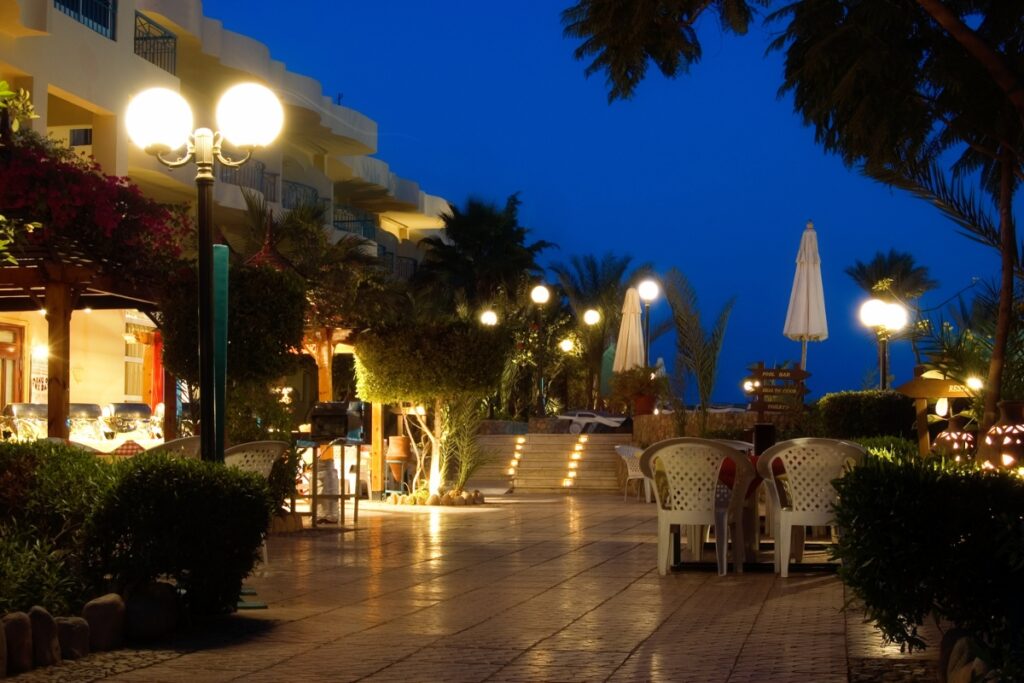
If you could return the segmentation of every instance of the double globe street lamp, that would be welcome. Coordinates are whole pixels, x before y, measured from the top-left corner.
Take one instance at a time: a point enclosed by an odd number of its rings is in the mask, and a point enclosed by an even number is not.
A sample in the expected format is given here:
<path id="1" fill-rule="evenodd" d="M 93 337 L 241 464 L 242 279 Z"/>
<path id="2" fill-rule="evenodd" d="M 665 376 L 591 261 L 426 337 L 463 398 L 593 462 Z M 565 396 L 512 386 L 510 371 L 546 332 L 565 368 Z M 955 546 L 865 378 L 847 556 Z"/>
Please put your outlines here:
<path id="1" fill-rule="evenodd" d="M 217 132 L 205 127 L 193 129 L 193 116 L 189 104 L 179 93 L 165 88 L 154 88 L 141 92 L 130 101 L 126 114 L 126 124 L 129 137 L 138 146 L 170 168 L 179 168 L 193 161 L 196 167 L 199 279 L 200 434 L 202 458 L 212 460 L 223 460 L 223 406 L 219 405 L 215 385 L 214 285 L 212 223 L 214 172 L 215 162 L 236 169 L 251 158 L 255 149 L 267 146 L 276 139 L 283 126 L 284 114 L 280 101 L 267 87 L 254 83 L 241 83 L 227 90 L 216 105 Z M 244 157 L 235 160 L 223 154 L 224 141 L 244 151 Z M 183 148 L 186 152 L 177 158 L 165 156 Z"/>

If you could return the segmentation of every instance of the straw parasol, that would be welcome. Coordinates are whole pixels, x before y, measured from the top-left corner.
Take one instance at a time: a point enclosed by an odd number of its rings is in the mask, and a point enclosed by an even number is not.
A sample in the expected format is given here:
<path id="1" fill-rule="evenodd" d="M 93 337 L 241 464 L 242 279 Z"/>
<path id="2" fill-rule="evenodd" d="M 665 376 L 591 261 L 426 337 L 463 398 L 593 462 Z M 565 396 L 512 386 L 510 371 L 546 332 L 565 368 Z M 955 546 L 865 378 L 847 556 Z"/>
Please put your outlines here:
<path id="1" fill-rule="evenodd" d="M 828 333 L 817 238 L 813 223 L 808 221 L 802 236 L 796 261 L 797 265 L 788 309 L 783 332 L 787 338 L 801 342 L 801 368 L 806 369 L 807 342 L 827 340 Z"/>

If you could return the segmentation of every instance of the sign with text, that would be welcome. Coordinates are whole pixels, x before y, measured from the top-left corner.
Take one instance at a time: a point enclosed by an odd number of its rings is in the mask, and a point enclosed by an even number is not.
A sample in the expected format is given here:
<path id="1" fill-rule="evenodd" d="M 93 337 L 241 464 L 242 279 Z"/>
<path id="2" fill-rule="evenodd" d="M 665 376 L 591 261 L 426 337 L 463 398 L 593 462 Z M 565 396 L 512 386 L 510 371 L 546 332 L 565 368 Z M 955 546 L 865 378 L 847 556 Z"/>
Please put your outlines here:
<path id="1" fill-rule="evenodd" d="M 803 382 L 811 375 L 798 366 L 794 367 L 766 368 L 762 362 L 758 362 L 752 369 L 751 379 L 753 399 L 749 407 L 758 412 L 758 420 L 763 422 L 765 413 L 778 413 L 797 412 L 803 408 L 803 396 L 809 391 Z"/>

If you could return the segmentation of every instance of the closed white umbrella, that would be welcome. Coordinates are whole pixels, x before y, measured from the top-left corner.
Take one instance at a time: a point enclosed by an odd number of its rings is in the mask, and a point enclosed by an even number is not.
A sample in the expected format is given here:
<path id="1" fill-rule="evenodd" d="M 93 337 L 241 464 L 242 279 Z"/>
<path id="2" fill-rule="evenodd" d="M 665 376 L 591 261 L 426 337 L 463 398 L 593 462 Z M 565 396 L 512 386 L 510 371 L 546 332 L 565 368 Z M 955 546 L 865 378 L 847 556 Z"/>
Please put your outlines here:
<path id="1" fill-rule="evenodd" d="M 817 238 L 813 223 L 808 221 L 802 236 L 796 262 L 796 269 L 783 333 L 787 338 L 801 342 L 801 368 L 806 370 L 807 342 L 827 340 L 828 332 Z"/>
<path id="2" fill-rule="evenodd" d="M 615 355 L 612 367 L 613 373 L 644 366 L 644 344 L 641 321 L 641 308 L 639 295 L 636 288 L 631 287 L 627 290 L 623 307 L 619 333 L 617 338 Z"/>

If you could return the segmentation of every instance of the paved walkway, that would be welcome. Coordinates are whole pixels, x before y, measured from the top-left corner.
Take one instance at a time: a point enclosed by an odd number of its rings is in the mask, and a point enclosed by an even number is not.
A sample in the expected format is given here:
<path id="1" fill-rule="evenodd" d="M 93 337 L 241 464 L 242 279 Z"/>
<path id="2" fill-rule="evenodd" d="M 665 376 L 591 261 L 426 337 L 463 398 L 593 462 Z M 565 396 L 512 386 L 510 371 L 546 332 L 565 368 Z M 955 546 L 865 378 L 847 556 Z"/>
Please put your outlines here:
<path id="1" fill-rule="evenodd" d="M 654 681 L 693 682 L 808 681 L 820 683 L 879 680 L 934 681 L 936 647 L 912 658 L 885 647 L 857 613 L 843 613 L 844 588 L 833 574 L 795 574 L 785 581 L 765 572 L 719 577 L 713 572 L 690 571 L 659 577 L 655 568 L 654 506 L 607 495 L 514 495 L 480 507 L 433 509 L 364 505 L 356 530 L 323 529 L 270 538 L 269 563 L 247 582 L 270 609 L 243 612 L 161 650 L 112 652 L 13 680 L 98 680 L 156 683 L 351 681 Z"/>

